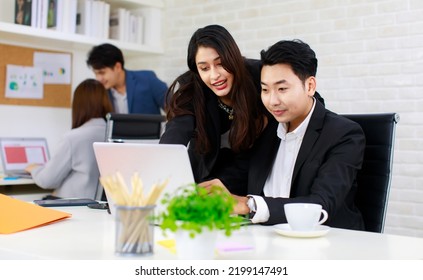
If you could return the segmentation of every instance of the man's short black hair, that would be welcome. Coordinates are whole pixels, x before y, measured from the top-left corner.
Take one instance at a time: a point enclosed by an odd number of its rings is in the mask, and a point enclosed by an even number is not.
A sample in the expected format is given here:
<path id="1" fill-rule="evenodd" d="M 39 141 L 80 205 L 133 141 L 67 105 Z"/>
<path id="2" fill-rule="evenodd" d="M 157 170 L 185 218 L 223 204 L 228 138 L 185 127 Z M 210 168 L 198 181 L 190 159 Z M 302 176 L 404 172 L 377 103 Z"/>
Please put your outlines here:
<path id="1" fill-rule="evenodd" d="M 86 60 L 88 66 L 94 69 L 100 69 L 108 67 L 109 68 L 113 68 L 119 61 L 124 69 L 124 60 L 122 52 L 120 49 L 113 45 L 108 43 L 106 43 L 93 47 L 91 51 L 89 52 L 87 62 Z"/>
<path id="2" fill-rule="evenodd" d="M 315 52 L 311 49 L 309 45 L 302 41 L 298 39 L 290 40 L 282 40 L 269 47 L 267 50 L 262 50 L 260 54 L 261 54 L 261 61 L 263 66 L 266 65 L 270 66 L 278 64 L 285 64 L 290 65 L 294 73 L 304 82 L 308 77 L 312 76 L 316 76 L 318 61 Z"/>

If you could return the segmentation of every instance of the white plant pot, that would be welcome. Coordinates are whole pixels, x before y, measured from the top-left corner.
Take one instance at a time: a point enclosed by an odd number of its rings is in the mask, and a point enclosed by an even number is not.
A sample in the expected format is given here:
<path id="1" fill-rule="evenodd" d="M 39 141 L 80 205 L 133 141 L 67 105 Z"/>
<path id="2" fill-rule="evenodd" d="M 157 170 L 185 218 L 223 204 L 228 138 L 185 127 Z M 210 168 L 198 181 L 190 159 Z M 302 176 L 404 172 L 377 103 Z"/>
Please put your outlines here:
<path id="1" fill-rule="evenodd" d="M 210 231 L 209 229 L 205 229 L 200 233 L 195 234 L 194 238 L 190 237 L 189 232 L 184 230 L 177 230 L 175 234 L 176 247 L 178 259 L 183 260 L 209 260 L 214 258 L 215 251 L 215 247 L 218 231 Z"/>

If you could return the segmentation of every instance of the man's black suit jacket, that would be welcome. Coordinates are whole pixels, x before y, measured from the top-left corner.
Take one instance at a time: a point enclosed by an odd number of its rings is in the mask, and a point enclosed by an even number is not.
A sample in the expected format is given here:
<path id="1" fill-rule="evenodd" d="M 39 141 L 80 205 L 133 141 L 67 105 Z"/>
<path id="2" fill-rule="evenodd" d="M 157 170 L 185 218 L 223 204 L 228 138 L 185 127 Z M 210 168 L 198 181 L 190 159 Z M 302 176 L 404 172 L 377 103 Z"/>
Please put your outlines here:
<path id="1" fill-rule="evenodd" d="M 353 202 L 357 188 L 356 175 L 362 164 L 365 145 L 365 137 L 361 128 L 358 124 L 325 109 L 323 105 L 318 100 L 302 142 L 294 168 L 290 194 L 290 198 L 278 198 L 264 197 L 270 212 L 270 217 L 267 224 L 287 223 L 284 211 L 284 204 L 294 202 L 320 203 L 330 216 L 325 224 L 334 227 L 360 230 L 364 229 L 364 223 L 361 214 Z M 251 159 L 248 180 L 248 194 L 263 195 L 263 189 L 267 178 L 272 168 L 281 141 L 277 134 L 278 121 L 271 119 L 270 123 L 257 142 Z"/>

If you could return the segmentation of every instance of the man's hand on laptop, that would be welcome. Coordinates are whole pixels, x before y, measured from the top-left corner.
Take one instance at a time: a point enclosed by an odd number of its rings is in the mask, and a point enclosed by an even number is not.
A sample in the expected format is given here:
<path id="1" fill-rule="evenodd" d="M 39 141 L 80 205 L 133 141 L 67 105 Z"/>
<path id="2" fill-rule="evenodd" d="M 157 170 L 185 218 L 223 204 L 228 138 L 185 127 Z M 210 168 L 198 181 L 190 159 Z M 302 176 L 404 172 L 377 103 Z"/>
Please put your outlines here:
<path id="1" fill-rule="evenodd" d="M 220 179 L 213 179 L 211 180 L 205 181 L 198 184 L 200 186 L 204 188 L 210 192 L 210 190 L 212 186 L 216 186 L 222 188 L 225 192 L 230 193 L 226 187 L 221 181 Z"/>
<path id="2" fill-rule="evenodd" d="M 240 196 L 232 194 L 231 194 L 233 198 L 237 201 L 237 204 L 235 204 L 233 212 L 235 214 L 244 215 L 249 213 L 249 208 L 247 204 L 248 198 L 249 197 Z M 229 193 L 231 193 L 229 191 L 223 183 L 218 179 L 211 179 L 213 180 L 205 181 L 199 184 L 199 186 L 206 188 L 208 190 L 213 186 L 217 186 L 221 188 L 225 191 Z"/>

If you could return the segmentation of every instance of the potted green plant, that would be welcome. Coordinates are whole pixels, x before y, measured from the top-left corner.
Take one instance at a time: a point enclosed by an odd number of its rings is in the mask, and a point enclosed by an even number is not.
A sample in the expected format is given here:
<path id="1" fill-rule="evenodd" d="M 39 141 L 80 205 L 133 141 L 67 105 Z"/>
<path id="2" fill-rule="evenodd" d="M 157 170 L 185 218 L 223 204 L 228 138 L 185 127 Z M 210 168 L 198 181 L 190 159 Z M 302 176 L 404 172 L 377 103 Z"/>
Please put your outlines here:
<path id="1" fill-rule="evenodd" d="M 212 258 L 216 239 L 218 231 L 223 231 L 226 236 L 230 236 L 233 231 L 240 228 L 243 218 L 235 215 L 231 214 L 236 201 L 230 194 L 219 187 L 214 186 L 207 190 L 195 184 L 190 184 L 180 188 L 173 194 L 166 194 L 162 202 L 166 206 L 165 210 L 158 217 L 161 225 L 161 229 L 165 231 L 170 231 L 175 233 L 176 247 L 179 258 L 184 259 L 207 259 Z"/>

